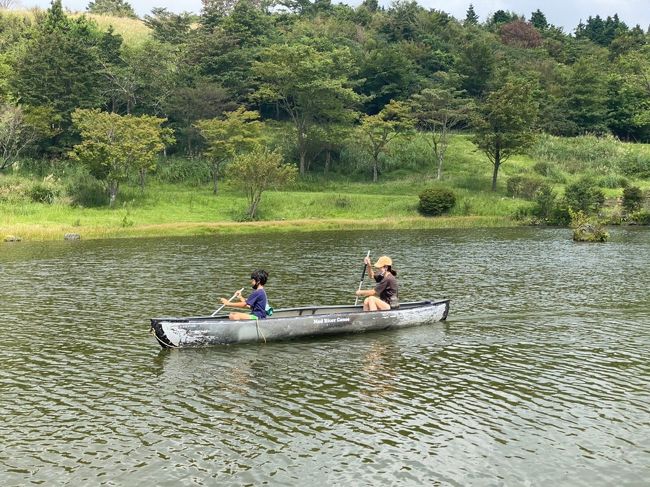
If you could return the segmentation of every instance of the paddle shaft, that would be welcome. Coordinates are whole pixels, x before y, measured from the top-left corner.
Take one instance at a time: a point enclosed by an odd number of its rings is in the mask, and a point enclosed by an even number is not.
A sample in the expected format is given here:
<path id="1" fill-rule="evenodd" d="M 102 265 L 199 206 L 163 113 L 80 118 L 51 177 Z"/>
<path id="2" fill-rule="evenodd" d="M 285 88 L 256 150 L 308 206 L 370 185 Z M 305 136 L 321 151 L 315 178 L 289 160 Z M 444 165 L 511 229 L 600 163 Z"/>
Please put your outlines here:
<path id="1" fill-rule="evenodd" d="M 222 304 L 222 306 L 220 307 L 211 314 L 211 316 L 214 316 L 220 312 L 226 305 L 227 304 Z M 228 299 L 228 303 L 229 302 L 233 299 L 245 289 L 246 288 L 242 288 L 234 294 L 233 295 L 233 296 Z"/>
<path id="2" fill-rule="evenodd" d="M 365 275 L 367 265 L 365 261 L 364 262 L 362 273 L 358 290 L 361 290 L 363 283 Z M 358 303 L 359 296 L 357 296 L 355 300 L 355 307 Z M 366 257 L 367 259 L 370 255 L 370 251 L 369 250 Z"/>

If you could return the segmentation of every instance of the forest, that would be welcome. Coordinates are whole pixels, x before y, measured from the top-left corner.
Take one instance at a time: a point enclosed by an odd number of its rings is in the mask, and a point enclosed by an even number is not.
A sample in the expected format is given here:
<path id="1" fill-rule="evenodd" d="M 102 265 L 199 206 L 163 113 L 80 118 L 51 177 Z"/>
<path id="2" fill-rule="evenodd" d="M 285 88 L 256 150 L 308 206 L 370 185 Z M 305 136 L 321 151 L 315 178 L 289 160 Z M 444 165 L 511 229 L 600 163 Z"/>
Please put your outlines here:
<path id="1" fill-rule="evenodd" d="M 548 198 L 559 201 L 561 189 L 573 183 L 589 195 L 585 210 L 602 204 L 598 187 L 617 190 L 606 196 L 621 197 L 621 191 L 632 186 L 631 210 L 641 209 L 650 168 L 650 72 L 650 32 L 640 25 L 628 26 L 617 17 L 591 16 L 569 33 L 549 23 L 541 9 L 524 16 L 502 9 L 481 20 L 470 3 L 463 19 L 401 0 L 386 8 L 371 0 L 354 7 L 325 0 L 287 0 L 271 3 L 260 0 L 204 0 L 200 15 L 155 8 L 141 20 L 124 0 L 95 0 L 83 14 L 64 11 L 60 0 L 54 0 L 48 10 L 0 11 L 0 174 L 29 176 L 38 182 L 22 191 L 34 201 L 51 202 L 65 194 L 71 203 L 86 206 L 120 203 L 119 188 L 131 184 L 144 190 L 150 179 L 167 184 L 202 184 L 218 195 L 222 179 L 237 181 L 248 196 L 248 218 L 256 218 L 262 191 L 276 184 L 301 189 L 316 177 L 320 189 L 332 182 L 364 179 L 377 183 L 388 174 L 423 173 L 440 187 L 455 172 L 454 162 L 471 153 L 462 172 L 465 180 L 488 168 L 488 190 L 538 202 L 518 211 L 549 220 Z M 501 168 L 512 157 L 524 157 L 507 183 L 500 181 Z M 0 183 L 0 201 L 8 201 L 20 183 Z M 463 189 L 463 184 L 453 181 L 446 185 Z"/>

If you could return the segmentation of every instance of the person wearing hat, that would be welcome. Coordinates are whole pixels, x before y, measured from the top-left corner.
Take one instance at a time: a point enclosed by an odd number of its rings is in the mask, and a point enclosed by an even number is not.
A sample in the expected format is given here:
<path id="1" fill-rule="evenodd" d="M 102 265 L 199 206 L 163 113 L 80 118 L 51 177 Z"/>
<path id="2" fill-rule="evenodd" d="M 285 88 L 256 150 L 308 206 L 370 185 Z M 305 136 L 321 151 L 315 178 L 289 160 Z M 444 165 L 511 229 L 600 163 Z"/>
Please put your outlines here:
<path id="1" fill-rule="evenodd" d="M 396 278 L 397 272 L 392 267 L 392 259 L 387 256 L 381 256 L 372 267 L 370 257 L 365 257 L 364 262 L 367 266 L 368 270 L 368 275 L 378 283 L 373 290 L 360 290 L 356 291 L 356 296 L 366 296 L 363 305 L 364 311 L 370 311 L 394 309 L 399 307 L 398 292 L 398 286 Z M 373 267 L 378 271 L 374 272 Z"/>

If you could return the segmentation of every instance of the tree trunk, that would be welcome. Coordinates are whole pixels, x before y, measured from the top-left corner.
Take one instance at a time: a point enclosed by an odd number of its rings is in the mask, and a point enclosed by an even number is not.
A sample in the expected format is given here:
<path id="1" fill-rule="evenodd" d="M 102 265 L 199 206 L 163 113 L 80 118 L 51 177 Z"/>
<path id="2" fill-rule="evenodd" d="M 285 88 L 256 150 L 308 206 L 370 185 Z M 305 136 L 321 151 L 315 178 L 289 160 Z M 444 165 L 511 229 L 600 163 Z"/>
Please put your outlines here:
<path id="1" fill-rule="evenodd" d="M 500 151 L 498 148 L 495 152 L 494 164 L 494 168 L 492 180 L 492 191 L 496 193 L 497 187 L 497 181 L 498 173 L 500 165 Z"/>
<path id="2" fill-rule="evenodd" d="M 326 151 L 325 163 L 324 172 L 326 174 L 328 174 L 329 168 L 331 161 L 331 152 L 328 148 Z"/>
<path id="3" fill-rule="evenodd" d="M 115 204 L 116 198 L 118 192 L 119 184 L 118 182 L 113 180 L 109 184 L 109 208 L 113 208 Z"/>
<path id="4" fill-rule="evenodd" d="M 139 173 L 139 179 L 141 192 L 144 192 L 145 188 L 146 171 L 144 168 L 140 168 Z"/>
<path id="5" fill-rule="evenodd" d="M 219 163 L 213 163 L 212 167 L 213 183 L 213 194 L 217 195 L 218 193 L 218 177 Z"/>
<path id="6" fill-rule="evenodd" d="M 438 161 L 437 176 L 437 180 L 441 180 L 442 172 L 443 157 L 440 153 L 440 155 L 438 155 Z"/>
<path id="7" fill-rule="evenodd" d="M 254 196 L 251 205 L 249 209 L 249 217 L 251 220 L 254 219 L 256 214 L 257 208 L 261 199 L 261 193 L 258 193 L 260 194 Z"/>
<path id="8" fill-rule="evenodd" d="M 378 162 L 376 159 L 373 163 L 373 183 L 376 183 L 378 180 Z"/>
<path id="9" fill-rule="evenodd" d="M 306 164 L 305 166 L 306 158 L 306 152 L 301 146 L 300 148 L 300 175 L 304 177 L 306 170 L 305 172 Z"/>

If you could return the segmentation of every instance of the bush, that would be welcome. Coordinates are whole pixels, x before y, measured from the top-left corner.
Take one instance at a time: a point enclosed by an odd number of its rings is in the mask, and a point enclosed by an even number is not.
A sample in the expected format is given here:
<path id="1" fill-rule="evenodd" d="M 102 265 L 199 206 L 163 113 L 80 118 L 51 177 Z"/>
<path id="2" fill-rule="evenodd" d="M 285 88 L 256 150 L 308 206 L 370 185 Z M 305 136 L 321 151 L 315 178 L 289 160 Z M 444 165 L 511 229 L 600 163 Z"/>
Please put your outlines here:
<path id="1" fill-rule="evenodd" d="M 631 220 L 632 221 L 637 224 L 642 225 L 650 225 L 650 211 L 646 210 L 642 210 L 632 215 Z"/>
<path id="2" fill-rule="evenodd" d="M 629 181 L 625 177 L 614 175 L 607 175 L 609 176 L 604 176 L 598 179 L 597 183 L 599 187 L 614 189 L 617 188 L 625 188 L 629 185 Z"/>
<path id="3" fill-rule="evenodd" d="M 546 221 L 550 221 L 554 210 L 556 206 L 556 195 L 549 185 L 545 185 L 539 189 L 534 198 L 536 204 L 533 210 L 533 215 Z"/>
<path id="4" fill-rule="evenodd" d="M 641 207 L 644 199 L 642 191 L 639 187 L 631 186 L 625 188 L 623 192 L 623 197 L 622 204 L 627 212 L 633 212 L 639 210 Z"/>
<path id="5" fill-rule="evenodd" d="M 429 188 L 420 193 L 419 200 L 420 200 L 418 210 L 423 214 L 429 216 L 436 216 L 444 213 L 452 209 L 456 203 L 456 199 L 454 194 L 451 190 L 435 188 Z"/>
<path id="6" fill-rule="evenodd" d="M 95 207 L 104 206 L 109 203 L 109 197 L 104 183 L 98 180 L 89 174 L 85 173 L 78 173 L 71 178 L 67 186 L 67 193 L 71 198 L 74 205 L 89 207 Z"/>
<path id="7" fill-rule="evenodd" d="M 548 185 L 541 179 L 537 177 L 523 176 L 513 176 L 508 179 L 507 184 L 507 194 L 510 196 L 518 197 L 526 199 L 533 199 L 538 191 L 543 187 Z"/>
<path id="8" fill-rule="evenodd" d="M 20 178 L 14 177 L 8 177 L 0 176 L 0 202 L 17 203 L 25 200 L 27 191 L 27 182 Z"/>
<path id="9" fill-rule="evenodd" d="M 567 182 L 565 177 L 555 163 L 548 161 L 540 161 L 535 163 L 533 167 L 533 171 L 538 174 L 555 182 L 562 183 Z"/>
<path id="10" fill-rule="evenodd" d="M 628 153 L 619 163 L 619 168 L 625 175 L 643 179 L 650 179 L 650 155 L 644 154 L 640 154 Z"/>
<path id="11" fill-rule="evenodd" d="M 61 189 L 53 179 L 46 178 L 43 182 L 35 182 L 27 191 L 27 195 L 33 202 L 49 204 L 52 204 L 57 197 L 62 193 Z"/>
<path id="12" fill-rule="evenodd" d="M 568 208 L 576 212 L 581 211 L 587 214 L 597 212 L 603 205 L 605 200 L 604 193 L 599 188 L 595 186 L 589 178 L 584 178 L 565 187 L 565 200 Z"/>
<path id="13" fill-rule="evenodd" d="M 571 219 L 571 226 L 573 229 L 573 240 L 581 242 L 604 242 L 608 240 L 609 235 L 602 225 L 581 211 L 574 212 L 570 211 Z"/>
<path id="14" fill-rule="evenodd" d="M 170 157 L 159 160 L 156 171 L 156 177 L 159 181 L 171 183 L 187 183 L 197 185 L 208 183 L 212 181 L 211 176 L 211 171 L 209 162 L 203 159 L 195 158 Z"/>

